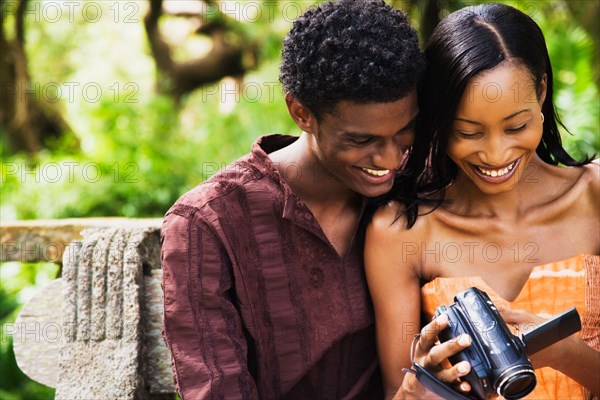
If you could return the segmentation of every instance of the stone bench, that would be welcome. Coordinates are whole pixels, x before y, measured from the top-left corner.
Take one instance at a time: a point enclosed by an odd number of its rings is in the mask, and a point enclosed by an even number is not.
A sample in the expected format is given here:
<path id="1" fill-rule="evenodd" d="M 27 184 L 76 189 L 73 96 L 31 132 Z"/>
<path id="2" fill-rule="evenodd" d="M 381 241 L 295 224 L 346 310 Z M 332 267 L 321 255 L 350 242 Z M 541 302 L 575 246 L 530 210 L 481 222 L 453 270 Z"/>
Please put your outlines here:
<path id="1" fill-rule="evenodd" d="M 44 385 L 56 388 L 56 399 L 173 399 L 175 393 L 170 365 L 170 357 L 161 335 L 162 301 L 159 235 L 161 220 L 155 219 L 100 219 L 48 221 L 24 221 L 2 226 L 2 261 L 62 261 L 62 276 L 43 288 L 23 307 L 14 324 L 5 329 L 13 338 L 13 346 L 18 365 L 25 374 Z"/>

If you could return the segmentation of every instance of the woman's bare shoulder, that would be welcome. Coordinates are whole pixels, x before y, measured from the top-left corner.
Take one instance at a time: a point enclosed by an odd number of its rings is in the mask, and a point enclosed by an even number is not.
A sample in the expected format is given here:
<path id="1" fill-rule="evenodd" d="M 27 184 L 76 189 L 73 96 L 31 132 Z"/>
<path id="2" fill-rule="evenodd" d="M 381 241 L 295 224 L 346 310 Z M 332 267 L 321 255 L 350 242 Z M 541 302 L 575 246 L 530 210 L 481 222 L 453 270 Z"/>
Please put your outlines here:
<path id="1" fill-rule="evenodd" d="M 597 159 L 584 166 L 584 172 L 582 175 L 587 181 L 588 179 L 592 190 L 594 190 L 598 195 L 600 192 L 600 159 Z"/>
<path id="2" fill-rule="evenodd" d="M 400 201 L 389 201 L 389 202 L 379 207 L 375 212 L 369 224 L 369 229 L 379 232 L 383 232 L 392 229 L 399 229 L 402 227 L 406 227 L 406 222 L 404 214 L 405 206 Z"/>
<path id="3" fill-rule="evenodd" d="M 419 209 L 419 215 L 425 211 L 425 215 L 420 215 L 409 229 L 407 216 L 405 212 L 406 207 L 403 203 L 396 201 L 391 201 L 386 204 L 378 208 L 368 226 L 367 233 L 368 237 L 375 238 L 381 241 L 381 243 L 388 242 L 393 242 L 398 243 L 398 239 L 418 238 L 423 239 L 430 224 L 431 215 L 428 211 L 431 206 L 421 206 Z"/>
<path id="4" fill-rule="evenodd" d="M 570 199 L 566 201 L 577 203 L 589 201 L 591 199 L 600 200 L 600 160 L 597 159 L 580 167 L 569 167 L 549 166 L 547 167 L 550 172 L 551 180 L 545 183 L 550 187 L 555 189 L 549 193 L 556 197 L 552 200 L 565 201 L 562 199 Z"/>
<path id="5" fill-rule="evenodd" d="M 366 235 L 364 250 L 365 269 L 370 289 L 380 304 L 383 300 L 376 293 L 389 293 L 394 288 L 401 287 L 407 290 L 409 286 L 418 288 L 422 266 L 421 258 L 418 251 L 407 252 L 407 245 L 412 249 L 412 244 L 426 242 L 427 238 L 422 228 L 426 222 L 420 216 L 412 227 L 408 227 L 405 212 L 405 206 L 398 202 L 392 201 L 378 209 L 368 225 Z"/>
<path id="6" fill-rule="evenodd" d="M 596 159 L 580 168 L 581 170 L 578 174 L 574 185 L 573 183 L 572 190 L 577 194 L 578 202 L 590 202 L 597 210 L 600 200 L 600 160 Z"/>
<path id="7" fill-rule="evenodd" d="M 600 160 L 595 160 L 581 167 L 558 167 L 564 172 L 560 180 L 556 180 L 554 187 L 556 196 L 553 202 L 548 204 L 548 209 L 554 214 L 559 215 L 559 219 L 567 215 L 579 215 L 584 216 L 589 223 L 600 221 Z"/>

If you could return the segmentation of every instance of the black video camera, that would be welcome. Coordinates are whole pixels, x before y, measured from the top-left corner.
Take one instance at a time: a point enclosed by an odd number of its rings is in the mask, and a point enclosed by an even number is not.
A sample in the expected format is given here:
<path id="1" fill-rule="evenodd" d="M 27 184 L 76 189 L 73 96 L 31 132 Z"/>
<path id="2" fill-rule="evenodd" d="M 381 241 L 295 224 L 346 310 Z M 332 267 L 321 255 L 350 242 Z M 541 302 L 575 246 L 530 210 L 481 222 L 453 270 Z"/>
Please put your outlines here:
<path id="1" fill-rule="evenodd" d="M 476 288 L 470 288 L 456 295 L 454 299 L 455 303 L 447 307 L 442 305 L 436 310 L 434 318 L 446 312 L 449 324 L 439 335 L 440 342 L 444 342 L 455 338 L 464 333 L 469 334 L 473 342 L 469 347 L 449 358 L 453 365 L 461 361 L 469 361 L 472 370 L 461 379 L 471 385 L 471 395 L 478 399 L 486 399 L 498 394 L 509 400 L 520 399 L 533 391 L 537 383 L 535 373 L 528 356 L 533 354 L 580 330 L 581 326 L 579 315 L 575 307 L 547 321 L 536 328 L 526 333 L 520 338 L 512 334 L 491 300 L 486 293 Z M 468 399 L 474 397 L 467 397 L 452 389 L 419 366 L 418 378 L 428 389 L 447 399 Z"/>

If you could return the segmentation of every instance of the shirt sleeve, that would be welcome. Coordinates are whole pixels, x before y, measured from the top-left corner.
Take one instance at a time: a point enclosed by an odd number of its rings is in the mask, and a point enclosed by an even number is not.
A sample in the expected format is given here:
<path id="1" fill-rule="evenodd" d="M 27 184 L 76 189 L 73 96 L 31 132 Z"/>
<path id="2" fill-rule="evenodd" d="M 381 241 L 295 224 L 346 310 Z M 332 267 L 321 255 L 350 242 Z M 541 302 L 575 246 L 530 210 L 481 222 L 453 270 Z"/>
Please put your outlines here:
<path id="1" fill-rule="evenodd" d="M 164 307 L 163 334 L 166 344 L 170 351 L 175 383 L 181 400 L 214 399 L 258 399 L 256 384 L 248 369 L 248 351 L 240 316 L 234 304 L 232 285 L 233 281 L 231 263 L 220 241 L 203 220 L 196 217 L 198 213 L 183 209 L 173 209 L 166 215 L 161 231 Z"/>

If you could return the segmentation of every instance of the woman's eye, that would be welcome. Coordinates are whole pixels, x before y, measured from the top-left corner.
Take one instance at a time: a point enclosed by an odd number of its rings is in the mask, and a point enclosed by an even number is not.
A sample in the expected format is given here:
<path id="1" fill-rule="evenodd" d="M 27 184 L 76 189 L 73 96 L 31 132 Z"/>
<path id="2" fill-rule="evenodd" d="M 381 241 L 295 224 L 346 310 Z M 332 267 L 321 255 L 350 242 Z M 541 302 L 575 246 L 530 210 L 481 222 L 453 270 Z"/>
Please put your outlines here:
<path id="1" fill-rule="evenodd" d="M 469 139 L 478 138 L 483 134 L 480 132 L 466 132 L 458 130 L 456 130 L 456 134 L 457 133 L 459 137 Z"/>
<path id="2" fill-rule="evenodd" d="M 527 123 L 525 123 L 517 127 L 513 128 L 507 129 L 508 132 L 518 132 L 524 130 L 527 125 Z"/>

